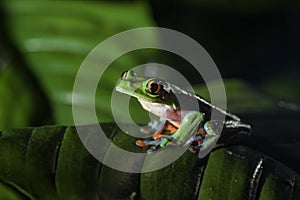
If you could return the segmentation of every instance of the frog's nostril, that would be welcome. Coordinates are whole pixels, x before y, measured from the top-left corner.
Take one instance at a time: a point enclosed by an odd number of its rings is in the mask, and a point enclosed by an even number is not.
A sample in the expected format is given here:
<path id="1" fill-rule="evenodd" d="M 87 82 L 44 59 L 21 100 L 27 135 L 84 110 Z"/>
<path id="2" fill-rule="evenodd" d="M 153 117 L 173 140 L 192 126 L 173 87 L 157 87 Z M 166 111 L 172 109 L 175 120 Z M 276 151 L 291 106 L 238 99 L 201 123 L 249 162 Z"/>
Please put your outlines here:
<path id="1" fill-rule="evenodd" d="M 131 70 L 130 71 L 129 70 L 130 76 L 137 77 L 137 75 L 135 71 Z"/>

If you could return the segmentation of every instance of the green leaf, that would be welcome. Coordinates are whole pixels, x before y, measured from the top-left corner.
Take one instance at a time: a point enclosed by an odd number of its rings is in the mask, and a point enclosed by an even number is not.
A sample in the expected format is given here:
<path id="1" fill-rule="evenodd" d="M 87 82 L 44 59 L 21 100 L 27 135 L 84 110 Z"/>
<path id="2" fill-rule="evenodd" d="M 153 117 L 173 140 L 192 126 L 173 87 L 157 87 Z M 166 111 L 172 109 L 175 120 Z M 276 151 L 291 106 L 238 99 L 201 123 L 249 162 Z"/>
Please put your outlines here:
<path id="1" fill-rule="evenodd" d="M 0 104 L 0 130 L 8 129 L 9 128 L 22 127 L 44 123 L 47 123 L 47 119 L 51 119 L 51 113 L 47 107 L 47 102 L 37 87 L 33 87 L 34 82 L 29 79 L 28 75 L 14 66 L 8 65 L 3 68 L 0 72 L 0 95 L 1 99 Z"/>
<path id="2" fill-rule="evenodd" d="M 98 175 L 100 163 L 94 158 L 90 155 L 82 144 L 76 131 L 74 127 L 67 128 L 61 145 L 57 157 L 57 164 L 55 178 L 55 183 L 58 195 L 62 199 L 97 199 L 97 185 Z"/>
<path id="3" fill-rule="evenodd" d="M 0 181 L 0 197 L 1 199 L 10 200 L 19 200 L 30 199 L 28 198 L 18 191 L 13 188 L 12 188 L 6 184 L 4 184 L 4 183 Z"/>
<path id="4" fill-rule="evenodd" d="M 81 64 L 90 51 L 101 42 L 113 35 L 129 29 L 147 26 L 154 26 L 150 13 L 150 9 L 147 3 L 143 1 L 122 2 L 116 3 L 100 1 L 90 1 L 86 2 L 76 1 L 71 2 L 65 1 L 4 1 L 3 6 L 7 14 L 8 32 L 24 56 L 31 70 L 38 79 L 50 102 L 56 123 L 70 125 L 74 124 L 72 113 L 72 94 L 73 86 L 76 74 Z M 154 51 L 146 51 L 144 52 L 132 52 L 117 59 L 109 68 L 105 73 L 99 83 L 99 90 L 96 95 L 96 109 L 98 112 L 100 121 L 112 121 L 112 116 L 110 108 L 110 97 L 114 87 L 121 73 L 127 69 L 141 64 L 150 59 Z M 111 46 L 103 57 L 111 57 L 114 52 L 123 47 L 115 46 Z M 79 99 L 84 99 L 84 97 L 77 93 Z M 155 39 L 149 37 L 149 42 Z"/>
<path id="5" fill-rule="evenodd" d="M 242 145 L 223 146 L 219 144 L 205 159 L 199 159 L 196 154 L 187 151 L 178 159 L 170 165 L 157 171 L 140 174 L 134 174 L 121 172 L 103 165 L 90 155 L 82 144 L 74 127 L 53 126 L 22 129 L 15 129 L 1 133 L 0 142 L 0 189 L 6 193 L 0 193 L 0 198 L 7 196 L 14 196 L 32 199 L 95 199 L 99 197 L 105 199 L 127 199 L 131 198 L 154 199 L 221 199 L 272 199 L 275 195 L 277 199 L 285 199 L 292 196 L 296 199 L 300 194 L 298 184 L 300 177 L 297 173 L 269 157 L 250 148 Z M 121 131 L 113 124 L 102 124 L 102 127 L 112 142 L 121 148 L 138 152 L 144 151 L 135 145 L 134 139 Z M 88 126 L 85 134 L 98 134 L 93 126 Z M 109 154 L 109 147 L 106 153 L 107 159 L 112 159 Z M 142 164 L 147 166 L 147 161 Z"/>

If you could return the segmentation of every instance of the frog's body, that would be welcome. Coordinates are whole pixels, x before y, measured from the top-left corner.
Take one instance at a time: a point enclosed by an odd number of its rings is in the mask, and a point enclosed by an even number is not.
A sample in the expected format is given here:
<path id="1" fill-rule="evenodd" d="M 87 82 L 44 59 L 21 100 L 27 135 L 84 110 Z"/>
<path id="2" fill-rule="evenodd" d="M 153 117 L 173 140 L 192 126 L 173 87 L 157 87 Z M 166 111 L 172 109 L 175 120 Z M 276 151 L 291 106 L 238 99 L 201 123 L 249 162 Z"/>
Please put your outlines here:
<path id="1" fill-rule="evenodd" d="M 165 81 L 156 78 L 138 77 L 134 71 L 130 70 L 123 73 L 120 81 L 116 87 L 117 91 L 136 97 L 144 109 L 161 118 L 159 120 L 150 122 L 147 127 L 142 129 L 143 132 L 148 133 L 153 133 L 152 140 L 139 140 L 135 143 L 140 147 L 149 146 L 153 147 L 147 151 L 150 153 L 169 144 L 174 143 L 178 145 L 191 145 L 189 149 L 194 152 L 196 151 L 206 149 L 215 144 L 219 137 L 220 133 L 211 126 L 219 127 L 223 125 L 224 121 L 210 121 L 211 113 L 213 109 L 217 115 L 216 117 L 223 116 L 219 119 L 224 119 L 224 114 L 227 121 L 241 121 L 238 117 L 223 110 L 211 104 L 197 95 L 193 94 Z M 242 125 L 250 131 L 250 127 L 247 125 L 239 123 L 234 123 L 239 127 Z M 169 130 L 169 134 L 164 133 Z M 184 102 L 183 105 L 178 102 Z"/>

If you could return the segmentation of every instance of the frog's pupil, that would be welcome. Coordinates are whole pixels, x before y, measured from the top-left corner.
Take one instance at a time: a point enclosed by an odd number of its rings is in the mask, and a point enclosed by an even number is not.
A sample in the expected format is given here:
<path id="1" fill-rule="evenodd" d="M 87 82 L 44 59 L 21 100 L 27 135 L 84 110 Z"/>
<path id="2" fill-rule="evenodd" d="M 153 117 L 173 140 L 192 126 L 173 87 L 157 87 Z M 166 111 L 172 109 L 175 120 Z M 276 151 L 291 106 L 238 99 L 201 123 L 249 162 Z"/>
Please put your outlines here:
<path id="1" fill-rule="evenodd" d="M 155 93 L 157 92 L 158 88 L 158 84 L 156 83 L 152 83 L 151 86 L 151 91 Z"/>
<path id="2" fill-rule="evenodd" d="M 130 74 L 130 75 L 136 77 L 138 75 L 133 71 L 131 69 Z"/>
<path id="3" fill-rule="evenodd" d="M 151 94 L 156 95 L 159 93 L 161 87 L 159 83 L 153 80 L 150 80 L 147 84 L 146 91 Z"/>

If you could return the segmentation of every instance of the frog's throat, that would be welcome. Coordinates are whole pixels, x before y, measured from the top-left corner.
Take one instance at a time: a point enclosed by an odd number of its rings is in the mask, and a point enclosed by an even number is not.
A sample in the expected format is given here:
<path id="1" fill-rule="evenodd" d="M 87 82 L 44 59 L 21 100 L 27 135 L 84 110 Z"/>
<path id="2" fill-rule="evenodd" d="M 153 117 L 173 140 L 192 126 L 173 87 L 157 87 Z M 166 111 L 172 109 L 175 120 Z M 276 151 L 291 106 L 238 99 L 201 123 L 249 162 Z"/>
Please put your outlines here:
<path id="1" fill-rule="evenodd" d="M 168 105 L 160 103 L 150 102 L 146 100 L 139 98 L 138 99 L 138 100 L 144 109 L 160 117 L 165 117 L 167 116 L 167 112 L 168 110 L 172 110 L 172 107 Z"/>
<path id="2" fill-rule="evenodd" d="M 139 97 L 132 92 L 124 89 L 120 87 L 116 87 L 116 91 L 121 93 L 124 94 L 137 98 Z"/>

